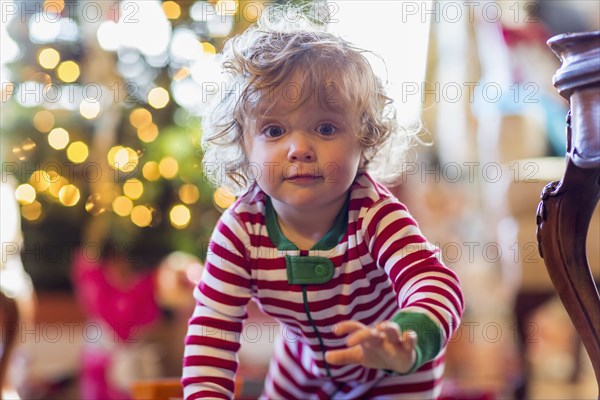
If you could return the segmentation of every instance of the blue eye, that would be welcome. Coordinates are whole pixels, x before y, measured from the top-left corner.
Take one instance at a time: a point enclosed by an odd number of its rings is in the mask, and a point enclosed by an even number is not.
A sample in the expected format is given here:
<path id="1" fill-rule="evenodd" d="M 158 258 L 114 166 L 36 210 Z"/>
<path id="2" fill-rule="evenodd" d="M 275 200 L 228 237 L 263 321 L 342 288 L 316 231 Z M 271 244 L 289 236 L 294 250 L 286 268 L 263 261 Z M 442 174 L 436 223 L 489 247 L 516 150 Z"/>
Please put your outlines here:
<path id="1" fill-rule="evenodd" d="M 326 136 L 330 136 L 336 133 L 337 132 L 337 128 L 333 125 L 329 123 L 325 123 L 318 126 L 317 130 L 321 135 Z"/>
<path id="2" fill-rule="evenodd" d="M 262 133 L 263 134 L 268 137 L 273 138 L 279 137 L 283 135 L 284 133 L 284 129 L 278 126 L 269 126 L 263 130 Z"/>

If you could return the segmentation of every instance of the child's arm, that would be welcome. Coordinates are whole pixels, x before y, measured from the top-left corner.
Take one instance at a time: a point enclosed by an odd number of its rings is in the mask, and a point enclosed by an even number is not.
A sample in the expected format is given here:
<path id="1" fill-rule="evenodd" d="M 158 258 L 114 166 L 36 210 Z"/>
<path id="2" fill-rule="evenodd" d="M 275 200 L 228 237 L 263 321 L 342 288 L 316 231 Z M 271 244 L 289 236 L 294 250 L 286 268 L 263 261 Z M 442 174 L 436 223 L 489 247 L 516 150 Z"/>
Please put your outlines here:
<path id="1" fill-rule="evenodd" d="M 384 328 L 368 328 L 349 321 L 340 324 L 335 328 L 342 334 L 352 332 L 347 341 L 349 348 L 328 352 L 327 360 L 335 364 L 358 363 L 368 367 L 392 370 L 399 373 L 410 373 L 436 357 L 444 348 L 458 326 L 465 306 L 458 277 L 438 260 L 439 250 L 425 240 L 411 216 L 403 205 L 393 199 L 387 199 L 378 203 L 367 211 L 363 220 L 362 230 L 371 255 L 377 263 L 389 276 L 397 296 L 400 311 L 384 324 Z"/>
<path id="2" fill-rule="evenodd" d="M 214 398 L 229 399 L 233 397 L 234 389 L 234 378 L 237 367 L 237 352 L 240 346 L 239 340 L 243 321 L 246 317 L 246 306 L 251 296 L 250 281 L 250 274 L 246 257 L 245 244 L 249 243 L 247 232 L 232 214 L 226 211 L 219 221 L 211 238 L 202 279 L 194 292 L 196 306 L 193 314 L 189 321 L 188 331 L 185 341 L 182 382 L 186 400 L 201 398 Z"/>

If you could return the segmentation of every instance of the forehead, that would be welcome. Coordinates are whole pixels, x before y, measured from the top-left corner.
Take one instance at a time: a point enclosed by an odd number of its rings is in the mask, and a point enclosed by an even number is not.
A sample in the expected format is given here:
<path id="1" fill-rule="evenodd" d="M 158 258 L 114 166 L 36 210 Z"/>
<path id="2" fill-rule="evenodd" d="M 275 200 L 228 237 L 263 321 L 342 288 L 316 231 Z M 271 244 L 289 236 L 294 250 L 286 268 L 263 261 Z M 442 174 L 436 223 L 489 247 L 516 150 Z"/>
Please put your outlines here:
<path id="1" fill-rule="evenodd" d="M 349 95 L 351 91 L 340 77 L 328 76 L 324 74 L 320 76 L 297 70 L 290 78 L 285 80 L 280 84 L 257 90 L 248 102 L 250 112 L 256 115 L 264 115 L 275 114 L 296 109 L 302 107 L 318 110 L 322 110 L 339 114 L 355 114 L 356 104 Z"/>

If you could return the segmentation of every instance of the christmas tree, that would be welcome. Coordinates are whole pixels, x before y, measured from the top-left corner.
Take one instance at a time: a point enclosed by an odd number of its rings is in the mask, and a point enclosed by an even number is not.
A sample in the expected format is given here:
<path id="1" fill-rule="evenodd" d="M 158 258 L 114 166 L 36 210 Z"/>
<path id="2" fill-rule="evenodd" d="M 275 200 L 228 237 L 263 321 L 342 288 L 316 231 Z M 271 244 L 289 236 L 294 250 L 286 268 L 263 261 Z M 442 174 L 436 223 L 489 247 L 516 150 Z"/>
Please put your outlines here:
<path id="1" fill-rule="evenodd" d="M 1 92 L 2 178 L 18 180 L 16 196 L 21 206 L 25 243 L 22 254 L 24 264 L 39 289 L 54 289 L 70 285 L 68 276 L 74 248 L 82 247 L 92 258 L 107 239 L 137 255 L 140 268 L 152 268 L 168 251 L 183 250 L 203 258 L 210 233 L 222 210 L 230 205 L 235 198 L 223 188 L 211 188 L 202 173 L 200 113 L 221 82 L 216 54 L 227 38 L 245 29 L 260 15 L 266 3 L 253 1 L 79 1 L 47 0 L 43 1 L 2 1 L 2 83 Z"/>

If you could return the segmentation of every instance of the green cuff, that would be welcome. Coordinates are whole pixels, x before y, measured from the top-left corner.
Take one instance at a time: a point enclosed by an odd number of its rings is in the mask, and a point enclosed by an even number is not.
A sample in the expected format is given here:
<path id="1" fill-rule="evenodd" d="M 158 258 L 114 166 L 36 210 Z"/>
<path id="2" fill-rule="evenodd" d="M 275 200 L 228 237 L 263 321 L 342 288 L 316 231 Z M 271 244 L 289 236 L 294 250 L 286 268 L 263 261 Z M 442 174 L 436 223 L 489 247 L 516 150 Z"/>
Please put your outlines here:
<path id="1" fill-rule="evenodd" d="M 407 375 L 414 372 L 427 362 L 435 358 L 439 353 L 441 349 L 442 332 L 438 326 L 425 314 L 412 312 L 401 312 L 394 315 L 391 320 L 399 325 L 401 332 L 412 330 L 417 334 L 416 355 L 416 360 L 414 365 L 405 373 L 398 375 Z"/>

